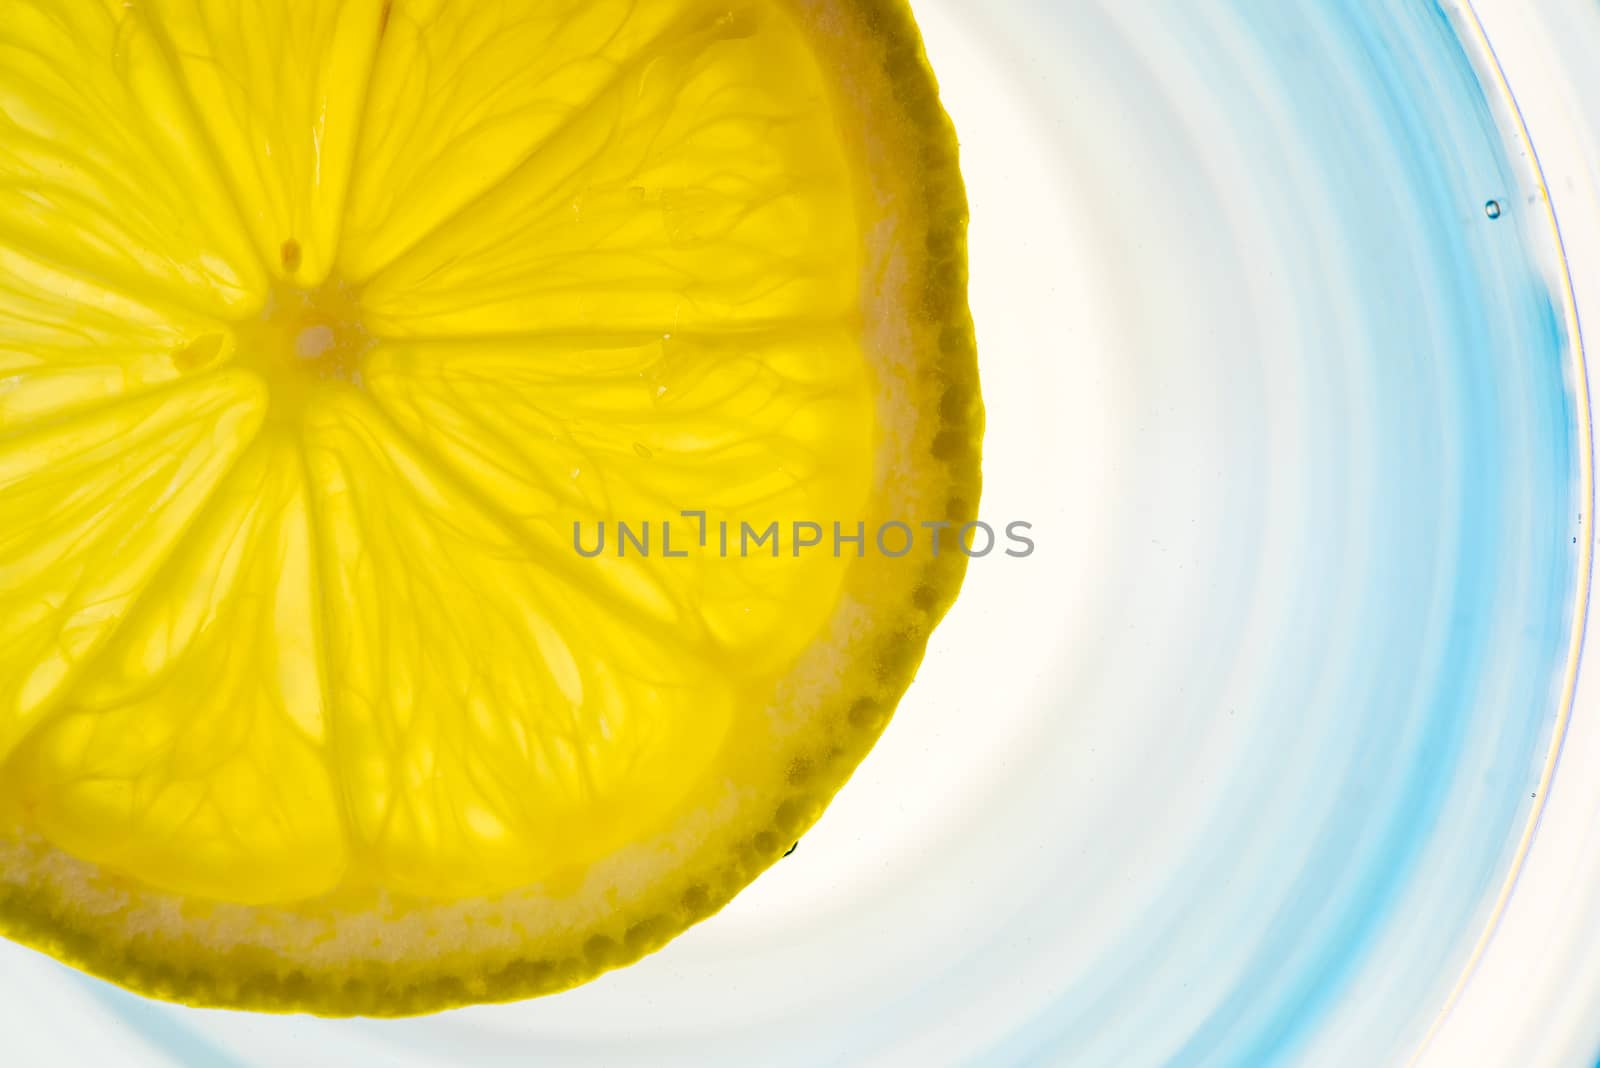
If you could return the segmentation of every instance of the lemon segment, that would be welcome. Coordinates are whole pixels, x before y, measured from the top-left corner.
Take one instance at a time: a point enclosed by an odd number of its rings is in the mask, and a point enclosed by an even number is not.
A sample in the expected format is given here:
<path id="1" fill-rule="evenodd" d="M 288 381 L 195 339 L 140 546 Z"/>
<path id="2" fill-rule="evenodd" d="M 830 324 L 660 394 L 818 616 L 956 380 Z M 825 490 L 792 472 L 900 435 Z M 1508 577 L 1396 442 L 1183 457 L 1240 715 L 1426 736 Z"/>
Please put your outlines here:
<path id="1" fill-rule="evenodd" d="M 451 337 L 583 331 L 650 331 L 661 337 L 687 332 L 842 322 L 859 307 L 861 246 L 851 177 L 819 70 L 778 4 L 747 1 L 714 5 L 717 17 L 691 19 L 682 32 L 665 34 L 637 56 L 597 98 L 581 103 L 528 161 L 369 281 L 362 299 L 375 333 L 390 337 Z"/>
<path id="2" fill-rule="evenodd" d="M 160 310 L 0 245 L 0 436 L 43 418 L 102 403 L 168 383 L 188 373 L 213 368 L 229 356 L 230 336 L 226 325 L 169 308 Z"/>
<path id="3" fill-rule="evenodd" d="M 850 551 L 835 553 L 835 520 L 854 533 L 870 502 L 871 468 L 856 458 L 873 453 L 877 434 L 871 371 L 854 355 L 860 343 L 852 331 L 834 327 L 747 336 L 381 344 L 366 362 L 366 381 L 373 395 L 399 426 L 514 522 L 543 558 L 616 596 L 619 610 L 696 646 L 726 675 L 783 667 L 808 643 L 836 604 Z"/>
<path id="4" fill-rule="evenodd" d="M 343 876 L 346 854 L 339 804 L 324 755 L 327 731 L 304 468 L 294 442 L 276 434 L 260 439 L 214 492 L 212 500 L 97 660 L 99 671 L 75 688 L 66 707 L 29 741 L 10 783 L 46 834 L 79 854 L 176 893 L 254 903 L 302 899 L 331 889 Z"/>
<path id="5" fill-rule="evenodd" d="M 257 380 L 236 372 L 223 372 L 130 400 L 0 442 L 0 650 L 0 754 L 6 754 L 123 620 L 216 485 L 258 429 L 266 401 Z"/>
<path id="6" fill-rule="evenodd" d="M 730 718 L 730 689 L 692 653 L 635 629 L 544 569 L 546 563 L 470 493 L 432 465 L 354 390 L 338 390 L 321 397 L 307 413 L 305 432 L 323 551 L 336 762 L 357 839 L 383 885 L 428 897 L 493 893 L 582 866 L 665 819 L 717 750 Z"/>
<path id="7" fill-rule="evenodd" d="M 163 53 L 142 8 L 115 0 L 8 0 L 0 24 L 0 204 L 0 245 L 64 265 L 85 277 L 142 292 L 147 290 L 204 314 L 223 316 L 253 311 L 264 293 L 264 277 Z"/>
<path id="8" fill-rule="evenodd" d="M 334 260 L 370 71 L 384 18 L 384 0 L 327 0 L 313 4 L 296 0 L 148 0 L 154 21 L 165 31 L 183 81 L 245 213 L 245 222 L 262 259 L 278 278 L 312 289 L 326 281 Z"/>
<path id="9" fill-rule="evenodd" d="M 636 0 L 551 0 L 538 4 L 465 4 L 448 0 L 395 0 L 385 21 L 383 43 L 372 83 L 340 255 L 340 273 L 356 285 L 363 282 L 531 158 L 547 139 L 604 92 L 639 74 L 639 69 L 668 44 L 668 37 L 701 37 L 730 11 L 726 2 L 640 3 Z"/>

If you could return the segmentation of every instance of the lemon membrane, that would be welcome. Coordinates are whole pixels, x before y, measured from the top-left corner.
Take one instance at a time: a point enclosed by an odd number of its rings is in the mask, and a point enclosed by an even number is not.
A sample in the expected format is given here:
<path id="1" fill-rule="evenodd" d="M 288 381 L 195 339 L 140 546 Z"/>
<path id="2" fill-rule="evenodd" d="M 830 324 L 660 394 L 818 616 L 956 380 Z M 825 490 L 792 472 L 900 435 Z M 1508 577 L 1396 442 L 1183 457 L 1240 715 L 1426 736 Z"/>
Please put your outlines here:
<path id="1" fill-rule="evenodd" d="M 809 826 L 879 734 L 961 583 L 964 555 L 943 554 L 574 552 L 574 527 L 667 524 L 675 545 L 696 546 L 702 523 L 969 521 L 977 509 L 982 412 L 966 298 L 965 209 L 955 142 L 908 10 L 897 0 L 10 0 L 0 36 L 0 930 L 133 989 L 195 1004 L 385 1016 L 557 991 L 643 955 L 728 901 Z"/>

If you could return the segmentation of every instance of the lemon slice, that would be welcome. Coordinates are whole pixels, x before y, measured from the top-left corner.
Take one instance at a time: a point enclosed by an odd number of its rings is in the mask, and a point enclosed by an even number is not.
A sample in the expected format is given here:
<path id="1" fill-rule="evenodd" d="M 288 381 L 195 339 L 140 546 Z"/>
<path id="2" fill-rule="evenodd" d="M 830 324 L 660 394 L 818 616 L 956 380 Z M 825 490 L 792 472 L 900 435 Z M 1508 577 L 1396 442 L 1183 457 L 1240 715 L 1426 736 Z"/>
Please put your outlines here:
<path id="1" fill-rule="evenodd" d="M 976 515 L 982 416 L 966 296 L 965 207 L 955 143 L 909 12 L 896 0 L 10 0 L 0 38 L 0 930 L 131 989 L 192 1004 L 388 1016 L 559 991 L 642 956 L 723 905 L 810 826 L 882 730 L 962 580 L 963 552 L 886 549 L 873 535 L 887 524 L 965 524 Z"/>

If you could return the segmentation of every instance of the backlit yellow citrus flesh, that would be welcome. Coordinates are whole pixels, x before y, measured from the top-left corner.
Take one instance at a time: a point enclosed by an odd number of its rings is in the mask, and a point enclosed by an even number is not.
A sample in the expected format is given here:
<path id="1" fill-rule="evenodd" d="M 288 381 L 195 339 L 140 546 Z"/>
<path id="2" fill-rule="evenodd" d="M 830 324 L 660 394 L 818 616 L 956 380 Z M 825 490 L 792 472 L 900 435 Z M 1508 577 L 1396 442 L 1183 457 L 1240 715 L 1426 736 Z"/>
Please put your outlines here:
<path id="1" fill-rule="evenodd" d="M 392 1015 L 557 991 L 644 954 L 722 905 L 810 825 L 880 732 L 960 583 L 964 556 L 844 551 L 717 553 L 718 528 L 971 520 L 977 503 L 981 412 L 965 290 L 965 207 L 952 134 L 902 0 L 6 0 L 0 42 L 0 930 L 135 989 L 196 1004 Z M 652 528 L 653 551 L 619 552 L 617 523 Z"/>

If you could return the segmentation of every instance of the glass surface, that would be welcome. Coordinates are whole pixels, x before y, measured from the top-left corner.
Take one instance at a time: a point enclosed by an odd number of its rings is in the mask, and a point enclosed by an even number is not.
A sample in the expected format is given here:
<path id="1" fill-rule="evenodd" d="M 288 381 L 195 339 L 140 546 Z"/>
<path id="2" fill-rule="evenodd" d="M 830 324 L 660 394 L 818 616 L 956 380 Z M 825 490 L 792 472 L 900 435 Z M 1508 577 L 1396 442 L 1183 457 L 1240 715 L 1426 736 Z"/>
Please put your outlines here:
<path id="1" fill-rule="evenodd" d="M 915 7 L 961 139 L 972 201 L 973 296 L 989 415 L 984 519 L 1034 524 L 1035 555 L 974 561 L 966 590 L 883 741 L 815 830 L 727 910 L 640 964 L 559 997 L 406 1021 L 334 1021 L 185 1010 L 139 999 L 8 944 L 0 945 L 0 1021 L 14 1063 L 153 1065 L 1116 1065 L 1401 1065 L 1420 1049 L 1423 1065 L 1592 1065 L 1600 1046 L 1600 668 L 1579 659 L 1593 527 L 1588 385 L 1578 323 L 1600 321 L 1599 9 L 1589 0 L 1440 0 L 917 0 Z"/>

